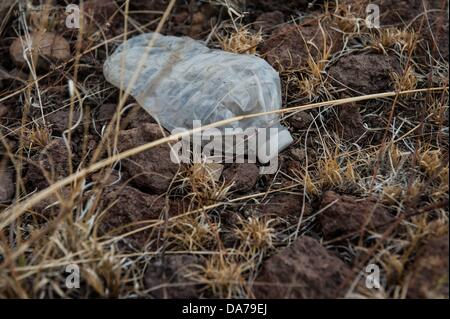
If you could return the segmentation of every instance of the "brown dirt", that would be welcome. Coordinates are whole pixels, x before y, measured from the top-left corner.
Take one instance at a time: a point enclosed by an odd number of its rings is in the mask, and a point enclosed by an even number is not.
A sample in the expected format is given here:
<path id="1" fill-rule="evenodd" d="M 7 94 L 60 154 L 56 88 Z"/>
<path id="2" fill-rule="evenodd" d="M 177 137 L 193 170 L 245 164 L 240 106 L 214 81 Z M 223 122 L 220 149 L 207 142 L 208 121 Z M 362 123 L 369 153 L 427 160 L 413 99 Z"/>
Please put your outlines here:
<path id="1" fill-rule="evenodd" d="M 69 175 L 69 167 L 68 165 L 69 157 L 75 166 L 76 162 L 74 159 L 77 156 L 69 156 L 69 152 L 63 139 L 53 139 L 42 151 L 31 158 L 28 163 L 24 177 L 25 185 L 28 191 L 38 191 L 46 188 L 55 182 Z M 70 197 L 71 191 L 70 187 L 66 187 L 56 190 L 57 194 L 52 195 L 33 206 L 33 210 L 38 213 L 45 213 L 45 215 L 51 215 L 52 212 L 58 211 L 60 205 L 52 205 L 56 202 L 60 202 L 60 198 L 67 199 Z M 74 152 L 75 147 L 72 147 L 70 152 Z"/>
<path id="2" fill-rule="evenodd" d="M 272 299 L 287 298 L 339 298 L 344 296 L 346 291 L 345 283 L 351 276 L 351 272 L 348 266 L 343 263 L 338 257 L 329 252 L 315 239 L 311 237 L 305 236 L 292 243 L 292 245 L 266 260 L 263 265 L 260 274 L 255 281 L 253 292 L 257 298 L 268 298 Z"/>
<path id="3" fill-rule="evenodd" d="M 308 64 L 308 59 L 311 55 L 315 60 L 322 55 L 323 49 L 324 36 L 316 25 L 290 25 L 281 26 L 281 27 L 274 31 L 269 39 L 262 44 L 261 48 L 261 52 L 268 62 L 279 71 L 298 70 L 305 68 Z M 330 52 L 333 53 L 339 50 L 340 42 L 337 35 L 330 29 L 326 29 L 331 39 L 326 36 L 326 43 L 331 47 Z"/>
<path id="4" fill-rule="evenodd" d="M 138 105 L 135 105 L 128 113 L 124 119 L 123 120 L 123 125 L 128 129 L 137 128 L 142 126 L 148 123 L 152 123 L 155 124 L 156 122 L 151 115 Z"/>
<path id="5" fill-rule="evenodd" d="M 97 127 L 99 128 L 103 126 L 103 125 L 107 125 L 112 119 L 114 115 L 116 112 L 117 104 L 115 103 L 105 103 L 98 108 L 94 114 L 95 122 Z"/>
<path id="6" fill-rule="evenodd" d="M 110 0 L 89 0 L 84 3 L 84 7 L 83 9 L 87 19 L 87 23 L 89 28 L 94 28 L 94 24 L 102 24 L 107 23 L 112 16 L 115 12 L 117 8 L 114 1 Z"/>

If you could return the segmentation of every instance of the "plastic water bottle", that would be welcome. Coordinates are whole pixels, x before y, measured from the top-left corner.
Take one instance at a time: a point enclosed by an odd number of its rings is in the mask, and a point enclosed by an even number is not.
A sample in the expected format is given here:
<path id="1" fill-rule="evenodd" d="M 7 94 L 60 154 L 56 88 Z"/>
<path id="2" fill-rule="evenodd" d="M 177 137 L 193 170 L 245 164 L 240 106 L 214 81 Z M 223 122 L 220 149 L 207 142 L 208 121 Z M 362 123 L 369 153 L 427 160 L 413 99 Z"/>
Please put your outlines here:
<path id="1" fill-rule="evenodd" d="M 264 60 L 256 56 L 243 54 L 236 54 L 209 48 L 200 42 L 187 37 L 164 36 L 156 33 L 147 33 L 132 38 L 120 45 L 104 64 L 104 74 L 107 81 L 124 90 L 128 87 L 149 42 L 153 44 L 137 79 L 130 89 L 130 93 L 144 109 L 169 131 L 179 128 L 191 129 L 195 120 L 204 125 L 246 114 L 260 113 L 279 109 L 281 105 L 281 88 L 279 74 Z M 240 128 L 244 130 L 251 128 L 263 129 L 274 128 L 269 135 L 262 139 L 258 138 L 257 147 L 261 150 L 251 150 L 258 154 L 259 162 L 267 162 L 268 158 L 262 154 L 270 153 L 269 157 L 277 154 L 293 142 L 288 130 L 279 124 L 279 115 L 270 114 L 230 123 L 228 127 L 233 129 Z M 224 132 L 226 127 L 219 128 Z"/>

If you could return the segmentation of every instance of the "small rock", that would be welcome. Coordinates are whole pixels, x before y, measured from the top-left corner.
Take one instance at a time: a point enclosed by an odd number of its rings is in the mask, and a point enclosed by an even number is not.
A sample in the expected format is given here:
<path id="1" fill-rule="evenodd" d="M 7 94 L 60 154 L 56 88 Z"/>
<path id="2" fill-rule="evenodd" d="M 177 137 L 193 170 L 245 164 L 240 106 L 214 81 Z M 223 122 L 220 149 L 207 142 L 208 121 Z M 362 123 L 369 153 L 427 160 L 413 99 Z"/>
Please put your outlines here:
<path id="1" fill-rule="evenodd" d="M 255 282 L 253 289 L 256 298 L 275 299 L 283 299 L 287 298 L 298 299 L 339 298 L 344 297 L 346 290 L 352 281 L 352 273 L 349 267 L 341 260 L 336 256 L 326 250 L 315 238 L 304 236 L 294 242 L 291 246 L 284 249 L 280 252 L 266 260 L 263 264 L 262 269 Z"/>
<path id="2" fill-rule="evenodd" d="M 433 299 L 440 298 L 449 299 L 449 238 L 448 234 L 430 240 L 420 249 L 415 261 L 412 266 L 413 272 L 412 276 L 409 281 L 407 298 L 420 299 L 428 298 Z"/>
<path id="3" fill-rule="evenodd" d="M 31 43 L 30 47 L 32 52 L 38 55 L 39 57 L 37 64 L 39 68 L 48 69 L 48 64 L 47 60 L 54 62 L 63 62 L 69 60 L 71 57 L 69 43 L 61 36 L 53 33 L 45 32 L 35 32 L 30 35 Z M 24 49 L 28 46 L 25 37 L 19 37 L 14 40 L 10 47 L 10 54 L 14 63 L 19 67 L 27 67 L 26 61 L 23 55 Z M 27 55 L 30 59 L 31 62 L 31 56 Z"/>
<path id="4" fill-rule="evenodd" d="M 105 171 L 96 173 L 91 176 L 92 181 L 96 183 L 97 186 L 103 190 L 103 194 L 107 194 L 101 198 L 105 208 L 110 207 L 119 211 L 119 215 L 124 213 L 127 209 L 120 209 L 124 207 L 120 205 L 112 205 L 116 199 L 121 198 L 124 194 L 129 197 L 138 197 L 143 199 L 140 202 L 144 201 L 153 205 L 146 207 L 150 210 L 146 213 L 145 213 L 147 217 L 155 219 L 159 218 L 165 204 L 165 199 L 161 196 L 151 195 L 140 191 L 132 186 L 128 185 L 129 179 L 124 172 L 119 172 L 115 170 Z M 169 208 L 168 212 L 171 217 L 179 214 L 185 212 L 190 203 L 181 199 L 171 199 L 168 202 Z M 129 212 L 134 212 L 135 210 L 128 208 Z"/>
<path id="5" fill-rule="evenodd" d="M 287 120 L 292 128 L 296 129 L 297 130 L 304 130 L 308 129 L 313 120 L 313 118 L 311 114 L 305 111 L 298 111 L 300 112 L 293 113 Z"/>
<path id="6" fill-rule="evenodd" d="M 14 175 L 14 171 L 10 170 L 8 170 L 2 171 L 4 170 L 0 171 L 0 203 L 6 203 L 10 201 L 11 200 L 15 193 Z"/>
<path id="7" fill-rule="evenodd" d="M 259 176 L 259 169 L 257 165 L 252 163 L 236 163 L 231 166 L 227 168 L 223 171 L 223 177 L 226 183 L 230 183 L 235 182 L 231 189 L 240 192 L 247 192 L 251 190 L 256 184 L 258 180 Z"/>
<path id="8" fill-rule="evenodd" d="M 200 10 L 199 12 L 195 12 L 192 17 L 192 24 L 195 25 L 200 25 L 204 23 L 206 19 L 206 17 Z"/>
<path id="9" fill-rule="evenodd" d="M 284 217 L 295 217 L 299 218 L 301 214 L 302 210 L 303 196 L 296 194 L 286 194 L 281 193 L 271 196 L 269 199 L 264 205 L 262 209 L 262 214 L 273 215 Z M 309 215 L 311 211 L 309 204 L 305 204 L 304 216 Z"/>
<path id="10" fill-rule="evenodd" d="M 401 72 L 398 61 L 394 57 L 378 54 L 370 54 L 364 55 L 349 55 L 340 58 L 337 63 L 330 68 L 329 72 L 332 79 L 334 79 L 337 85 L 348 90 L 352 89 L 352 95 L 354 95 L 353 89 L 361 94 L 370 94 L 383 92 L 393 90 L 391 75 L 394 71 L 399 74 Z"/>
<path id="11" fill-rule="evenodd" d="M 132 178 L 132 183 L 140 189 L 148 190 L 156 194 L 161 194 L 167 191 L 170 184 L 178 171 L 178 164 L 172 163 L 170 155 L 171 149 L 167 144 L 163 144 L 134 155 L 122 161 L 122 165 L 124 169 Z M 156 124 L 144 123 L 141 127 L 125 130 L 120 132 L 118 145 L 119 153 L 158 139 L 163 137 L 160 127 Z"/>
<path id="12" fill-rule="evenodd" d="M 364 227 L 373 230 L 378 227 L 383 226 L 388 226 L 394 219 L 385 208 L 374 199 L 368 198 L 360 200 L 356 197 L 336 194 L 335 192 L 327 191 L 322 198 L 320 209 L 324 209 L 318 218 L 323 233 L 326 238 L 334 238 L 355 232 L 360 230 Z M 326 209 L 327 205 L 332 205 Z"/>
<path id="13" fill-rule="evenodd" d="M 198 298 L 199 293 L 198 286 L 191 280 L 187 276 L 189 272 L 189 268 L 193 265 L 198 264 L 198 260 L 195 256 L 183 255 L 166 255 L 164 258 L 164 263 L 160 260 L 156 260 L 149 264 L 145 276 L 146 289 L 151 289 L 150 294 L 159 299 L 167 298 L 174 299 L 189 299 Z"/>

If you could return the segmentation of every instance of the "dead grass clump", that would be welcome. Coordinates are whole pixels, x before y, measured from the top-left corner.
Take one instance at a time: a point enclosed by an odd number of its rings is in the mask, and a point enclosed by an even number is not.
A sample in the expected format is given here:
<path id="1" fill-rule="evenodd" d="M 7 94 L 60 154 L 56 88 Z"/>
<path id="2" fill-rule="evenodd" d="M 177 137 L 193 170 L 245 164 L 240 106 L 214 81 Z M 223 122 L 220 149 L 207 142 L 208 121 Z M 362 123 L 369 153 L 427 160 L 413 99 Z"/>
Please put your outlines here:
<path id="1" fill-rule="evenodd" d="M 243 26 L 229 33 L 224 36 L 219 38 L 220 45 L 223 50 L 234 53 L 243 54 L 257 54 L 257 47 L 263 40 L 261 32 L 252 32 L 246 27 Z"/>
<path id="2" fill-rule="evenodd" d="M 237 224 L 234 230 L 234 235 L 240 242 L 244 251 L 249 251 L 254 254 L 259 251 L 265 251 L 274 248 L 274 242 L 276 234 L 275 229 L 271 226 L 277 221 L 274 219 L 270 219 L 262 217 L 249 217 L 246 219 L 239 216 Z"/>
<path id="3" fill-rule="evenodd" d="M 219 253 L 219 254 L 211 256 L 211 258 L 206 261 L 205 265 L 197 267 L 190 276 L 191 279 L 198 283 L 203 285 L 205 290 L 221 298 L 240 298 L 247 295 L 246 286 L 245 274 L 248 270 L 248 265 L 244 262 L 237 261 L 232 257 L 225 256 Z"/>

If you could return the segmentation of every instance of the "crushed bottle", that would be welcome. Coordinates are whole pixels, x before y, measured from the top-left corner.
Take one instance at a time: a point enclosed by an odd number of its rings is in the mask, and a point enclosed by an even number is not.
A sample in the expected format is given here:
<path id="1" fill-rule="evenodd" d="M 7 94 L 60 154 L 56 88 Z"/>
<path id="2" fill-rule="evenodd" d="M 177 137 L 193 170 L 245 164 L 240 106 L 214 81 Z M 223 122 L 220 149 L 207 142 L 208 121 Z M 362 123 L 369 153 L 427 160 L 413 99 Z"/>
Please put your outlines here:
<path id="1" fill-rule="evenodd" d="M 130 93 L 145 110 L 149 113 L 166 129 L 170 131 L 179 128 L 191 129 L 195 120 L 205 125 L 242 115 L 267 112 L 281 109 L 281 88 L 279 74 L 264 60 L 256 56 L 243 54 L 236 54 L 209 48 L 200 42 L 187 37 L 166 36 L 156 33 L 147 33 L 132 38 L 120 45 L 104 64 L 104 75 L 108 82 L 124 90 L 128 87 L 148 44 L 153 42 L 137 79 L 129 89 Z M 256 148 L 262 148 L 267 155 L 267 148 L 276 148 L 275 152 L 269 150 L 269 154 L 277 154 L 287 147 L 293 140 L 288 130 L 279 123 L 279 115 L 272 113 L 226 124 L 233 129 L 240 128 L 244 130 L 248 128 L 277 128 L 270 131 L 269 136 L 258 140 Z M 268 162 L 259 150 L 252 150 L 257 154 L 260 162 Z"/>

